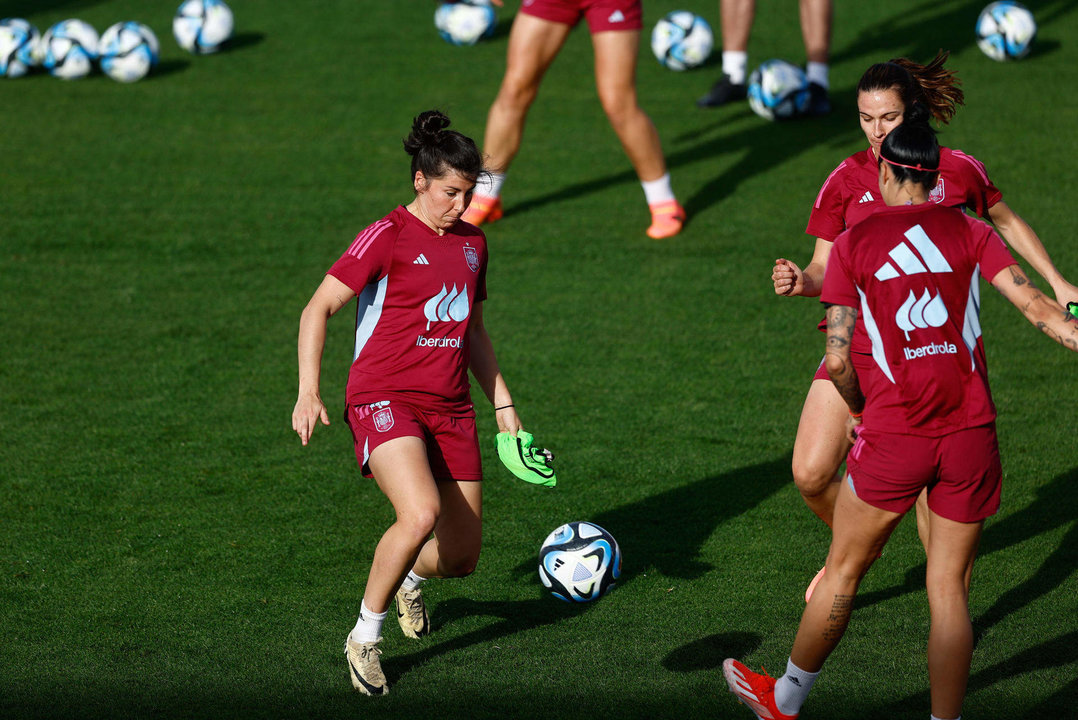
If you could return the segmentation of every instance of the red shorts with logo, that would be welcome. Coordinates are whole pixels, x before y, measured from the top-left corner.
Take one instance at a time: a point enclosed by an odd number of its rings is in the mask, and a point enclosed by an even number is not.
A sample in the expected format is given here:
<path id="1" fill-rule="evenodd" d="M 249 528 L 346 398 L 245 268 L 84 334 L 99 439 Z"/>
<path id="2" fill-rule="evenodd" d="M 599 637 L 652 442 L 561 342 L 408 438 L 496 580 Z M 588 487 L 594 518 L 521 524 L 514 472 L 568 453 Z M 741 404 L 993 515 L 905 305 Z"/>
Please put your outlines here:
<path id="1" fill-rule="evenodd" d="M 522 13 L 554 22 L 574 26 L 584 16 L 592 34 L 612 30 L 640 30 L 642 26 L 642 0 L 523 0 L 521 9 Z"/>
<path id="2" fill-rule="evenodd" d="M 1001 489 L 1001 467 L 995 426 L 992 424 L 958 431 L 941 437 L 925 437 L 876 432 L 863 427 L 847 459 L 850 484 L 858 498 L 880 509 L 901 513 L 908 511 L 924 487 L 928 487 L 928 507 L 939 516 L 958 522 L 970 523 L 980 521 L 994 514 L 999 508 Z"/>
<path id="3" fill-rule="evenodd" d="M 368 462 L 371 452 L 384 442 L 401 437 L 417 437 L 425 441 L 431 471 L 436 480 L 482 480 L 482 471 L 477 428 L 474 416 L 450 416 L 438 414 L 398 400 L 361 405 L 348 405 L 344 415 L 352 432 L 357 460 L 365 477 L 373 477 Z"/>

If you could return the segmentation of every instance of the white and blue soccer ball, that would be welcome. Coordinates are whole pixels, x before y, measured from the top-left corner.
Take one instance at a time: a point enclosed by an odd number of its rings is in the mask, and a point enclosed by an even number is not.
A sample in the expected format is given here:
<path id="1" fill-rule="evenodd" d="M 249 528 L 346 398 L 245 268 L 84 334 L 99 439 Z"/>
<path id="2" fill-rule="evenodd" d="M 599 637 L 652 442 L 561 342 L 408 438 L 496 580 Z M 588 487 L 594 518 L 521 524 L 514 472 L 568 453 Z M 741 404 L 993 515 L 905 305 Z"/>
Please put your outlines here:
<path id="1" fill-rule="evenodd" d="M 459 0 L 452 2 L 441 2 L 436 9 L 434 20 L 436 28 L 443 39 L 454 45 L 472 45 L 493 34 L 496 24 L 496 16 L 495 11 L 489 0 Z"/>
<path id="2" fill-rule="evenodd" d="M 997 61 L 1020 59 L 1029 53 L 1037 32 L 1037 24 L 1031 11 L 1022 4 L 1008 0 L 1001 0 L 990 4 L 983 9 L 978 18 L 976 27 L 977 43 L 980 49 L 990 58 Z"/>
<path id="3" fill-rule="evenodd" d="M 614 587 L 621 574 L 622 556 L 619 546 L 611 534 L 595 523 L 578 521 L 568 523 L 557 528 L 544 540 L 539 553 L 539 576 L 542 583 L 556 597 L 567 602 L 586 602 L 596 600 Z"/>
<path id="4" fill-rule="evenodd" d="M 40 35 L 37 29 L 25 19 L 15 18 L 0 19 L 0 76 L 12 78 L 20 77 L 26 74 L 38 64 L 38 47 L 40 39 Z"/>
<path id="5" fill-rule="evenodd" d="M 179 7 L 173 21 L 173 34 L 178 44 L 184 49 L 195 54 L 207 54 L 216 52 L 222 45 L 232 37 L 234 26 L 234 16 L 229 6 L 221 0 L 185 0 Z"/>
<path id="6" fill-rule="evenodd" d="M 714 45 L 714 37 L 710 25 L 700 16 L 689 11 L 680 10 L 671 12 L 658 21 L 651 34 L 651 47 L 655 56 L 661 64 L 671 70 L 680 71 L 700 66 L 709 58 Z"/>
<path id="7" fill-rule="evenodd" d="M 750 106 L 757 115 L 769 120 L 780 120 L 793 118 L 805 114 L 809 107 L 810 97 L 807 77 L 801 68 L 781 59 L 771 59 L 764 62 L 754 70 L 750 77 L 747 91 Z"/>
<path id="8" fill-rule="evenodd" d="M 93 63 L 98 57 L 99 36 L 96 30 L 89 24 L 79 19 L 68 19 L 57 23 L 48 29 L 41 39 L 39 49 L 43 65 L 53 76 L 65 79 L 78 79 L 90 74 L 93 69 Z"/>
<path id="9" fill-rule="evenodd" d="M 137 22 L 129 21 L 114 24 L 105 30 L 100 39 L 99 48 L 99 62 L 102 70 L 113 79 L 125 83 L 134 82 L 145 77 L 158 62 L 159 54 L 159 45 L 157 37 L 149 27 Z"/>

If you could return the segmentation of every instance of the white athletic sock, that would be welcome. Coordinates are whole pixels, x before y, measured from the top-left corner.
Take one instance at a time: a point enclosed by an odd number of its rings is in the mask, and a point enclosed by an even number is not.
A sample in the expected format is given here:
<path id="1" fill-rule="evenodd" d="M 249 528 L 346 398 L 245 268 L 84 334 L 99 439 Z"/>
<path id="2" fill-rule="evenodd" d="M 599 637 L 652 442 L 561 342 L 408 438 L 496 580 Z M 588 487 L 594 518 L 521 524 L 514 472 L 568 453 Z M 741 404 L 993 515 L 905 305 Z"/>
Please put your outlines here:
<path id="1" fill-rule="evenodd" d="M 931 720 L 945 720 L 941 718 L 936 718 L 938 717 L 933 714 L 930 714 L 930 716 Z M 955 720 L 961 720 L 961 715 L 954 719 Z"/>
<path id="2" fill-rule="evenodd" d="M 500 197 L 501 189 L 506 177 L 505 173 L 486 172 L 481 174 L 478 179 L 474 194 L 486 197 L 496 198 Z"/>
<path id="3" fill-rule="evenodd" d="M 722 53 L 722 70 L 730 79 L 732 83 L 742 85 L 746 83 L 747 69 L 747 52 L 741 51 L 728 51 L 724 50 Z"/>
<path id="4" fill-rule="evenodd" d="M 642 181 L 641 184 L 645 193 L 646 200 L 649 206 L 676 199 L 672 190 L 670 176 L 668 172 L 661 177 L 652 181 Z"/>
<path id="5" fill-rule="evenodd" d="M 419 576 L 412 571 L 409 571 L 401 586 L 402 590 L 410 591 L 415 590 L 426 578 Z"/>
<path id="6" fill-rule="evenodd" d="M 812 62 L 808 62 L 806 66 L 806 75 L 809 82 L 818 84 L 825 88 L 829 88 L 829 65 L 826 63 Z"/>
<path id="7" fill-rule="evenodd" d="M 776 706 L 780 712 L 789 715 L 794 715 L 798 714 L 813 684 L 819 673 L 809 673 L 797 667 L 792 660 L 788 660 L 786 673 L 776 681 L 774 695 Z"/>
<path id="8" fill-rule="evenodd" d="M 359 618 L 354 628 L 351 632 L 350 637 L 352 641 L 357 643 L 374 642 L 380 639 L 383 624 L 389 612 L 374 613 L 366 607 L 365 602 L 361 602 L 361 610 Z"/>

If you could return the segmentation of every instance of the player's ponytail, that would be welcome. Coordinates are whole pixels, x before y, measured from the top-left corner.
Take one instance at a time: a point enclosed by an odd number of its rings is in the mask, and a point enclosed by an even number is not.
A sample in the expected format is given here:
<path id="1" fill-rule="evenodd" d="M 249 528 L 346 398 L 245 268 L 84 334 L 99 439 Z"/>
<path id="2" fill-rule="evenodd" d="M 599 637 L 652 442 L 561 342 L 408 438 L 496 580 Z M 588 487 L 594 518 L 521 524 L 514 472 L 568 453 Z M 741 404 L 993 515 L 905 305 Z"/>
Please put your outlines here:
<path id="1" fill-rule="evenodd" d="M 428 110 L 414 118 L 411 132 L 403 142 L 405 151 L 412 157 L 411 168 L 412 178 L 418 170 L 428 179 L 440 178 L 453 171 L 474 182 L 482 171 L 482 156 L 473 140 L 454 130 L 447 129 L 450 124 L 448 116 L 438 110 Z"/>
<path id="2" fill-rule="evenodd" d="M 940 50 L 929 64 L 923 65 L 905 58 L 896 58 L 884 63 L 878 63 L 870 67 L 863 75 L 858 85 L 858 92 L 869 92 L 894 89 L 908 110 L 918 103 L 924 106 L 935 120 L 942 124 L 947 124 L 955 114 L 959 105 L 964 104 L 964 92 L 959 88 L 960 81 L 953 71 L 947 69 L 944 65 L 949 56 L 948 51 Z"/>
<path id="3" fill-rule="evenodd" d="M 892 130 L 884 140 L 880 148 L 879 161 L 888 163 L 899 183 L 911 182 L 921 185 L 926 193 L 930 193 L 936 185 L 940 160 L 940 151 L 935 130 L 929 125 L 930 111 L 918 102 L 907 109 L 904 122 Z"/>

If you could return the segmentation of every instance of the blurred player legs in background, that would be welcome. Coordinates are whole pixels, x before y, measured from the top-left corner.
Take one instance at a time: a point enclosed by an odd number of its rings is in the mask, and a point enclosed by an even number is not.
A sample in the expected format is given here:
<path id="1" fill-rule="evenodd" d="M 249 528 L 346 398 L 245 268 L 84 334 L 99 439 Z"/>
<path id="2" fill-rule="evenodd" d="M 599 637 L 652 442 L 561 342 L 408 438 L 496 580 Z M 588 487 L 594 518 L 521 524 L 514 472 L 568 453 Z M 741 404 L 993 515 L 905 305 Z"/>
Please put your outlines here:
<path id="1" fill-rule="evenodd" d="M 696 101 L 699 107 L 715 107 L 747 98 L 748 43 L 755 16 L 755 0 L 720 0 L 720 9 L 722 44 L 722 75 L 707 93 Z M 829 56 L 833 13 L 832 0 L 799 0 L 799 14 L 807 60 L 806 69 L 811 98 L 809 114 L 820 115 L 830 112 L 829 89 Z"/>
<path id="2" fill-rule="evenodd" d="M 507 170 L 519 150 L 528 111 L 538 92 L 543 76 L 561 49 L 570 31 L 582 16 L 586 18 L 592 36 L 597 91 L 603 108 L 642 184 L 653 219 L 646 233 L 657 240 L 680 233 L 686 215 L 673 193 L 657 130 L 651 120 L 638 105 L 636 89 L 636 69 L 641 23 L 641 6 L 639 0 L 622 0 L 617 6 L 587 7 L 575 0 L 536 0 L 518 11 L 510 33 L 506 70 L 497 96 L 489 111 L 483 149 L 490 174 L 481 178 L 471 204 L 462 219 L 475 224 L 495 221 L 502 216 L 501 189 Z"/>

